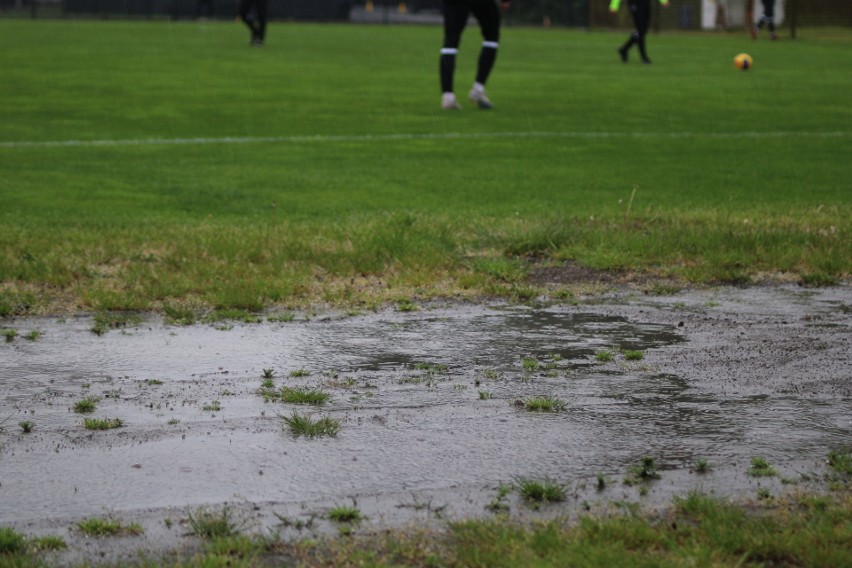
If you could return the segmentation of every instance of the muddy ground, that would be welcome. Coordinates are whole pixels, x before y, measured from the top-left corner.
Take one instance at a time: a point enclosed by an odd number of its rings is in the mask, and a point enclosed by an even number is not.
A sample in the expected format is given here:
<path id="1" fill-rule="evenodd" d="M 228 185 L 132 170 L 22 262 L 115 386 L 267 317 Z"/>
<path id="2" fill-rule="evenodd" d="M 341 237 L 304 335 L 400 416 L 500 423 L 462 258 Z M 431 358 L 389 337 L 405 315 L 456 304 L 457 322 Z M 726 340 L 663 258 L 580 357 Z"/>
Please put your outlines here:
<path id="1" fill-rule="evenodd" d="M 277 323 L 170 326 L 153 316 L 132 327 L 93 334 L 91 317 L 6 320 L 0 326 L 19 334 L 0 346 L 0 521 L 29 536 L 59 535 L 70 548 L 51 557 L 56 564 L 114 562 L 175 549 L 189 551 L 198 546 L 187 519 L 202 509 L 227 512 L 247 532 L 277 532 L 289 540 L 336 533 L 340 527 L 325 517 L 330 507 L 355 506 L 368 518 L 353 529 L 358 532 L 492 515 L 499 488 L 527 479 L 548 479 L 567 486 L 567 502 L 533 508 L 513 492 L 500 502 L 518 519 L 580 514 L 627 502 L 653 509 L 692 489 L 739 498 L 797 488 L 821 489 L 827 453 L 852 442 L 852 373 L 850 341 L 852 290 L 848 285 L 814 290 L 792 286 L 709 289 L 655 297 L 628 290 L 566 304 L 528 305 L 434 303 L 413 312 L 386 311 L 353 316 L 329 314 Z M 263 375 L 272 372 L 275 387 L 317 387 L 331 396 L 321 408 L 266 400 L 261 391 Z M 335 437 L 294 437 L 282 419 L 295 411 L 341 421 Z M 89 538 L 76 527 L 82 519 L 106 516 L 143 527 L 141 536 Z M 654 457 L 662 478 L 645 483 L 624 484 L 643 456 Z M 558 412 L 530 412 L 521 403 L 545 395 L 566 404 Z M 755 456 L 765 456 L 779 475 L 753 478 L 747 472 Z M 82 425 L 86 417 L 121 419 L 123 427 L 91 432 Z M 74 403 L 87 397 L 97 399 L 95 412 L 85 415 L 73 411 Z M 701 459 L 711 466 L 706 474 L 694 470 Z M 35 424 L 28 434 L 18 424 L 26 420 Z M 601 351 L 613 353 L 613 361 L 599 361 Z M 630 351 L 643 353 L 641 361 L 626 358 Z"/>

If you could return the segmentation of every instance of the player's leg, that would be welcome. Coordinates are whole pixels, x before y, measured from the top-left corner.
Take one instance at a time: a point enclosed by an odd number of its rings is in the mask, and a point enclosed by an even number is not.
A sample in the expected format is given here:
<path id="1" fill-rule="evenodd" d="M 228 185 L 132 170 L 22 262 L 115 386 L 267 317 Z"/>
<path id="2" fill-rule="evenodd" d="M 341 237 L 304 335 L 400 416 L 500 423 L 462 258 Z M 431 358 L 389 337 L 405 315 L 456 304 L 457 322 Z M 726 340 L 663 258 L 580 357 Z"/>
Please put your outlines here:
<path id="1" fill-rule="evenodd" d="M 632 46 L 638 42 L 637 18 L 636 14 L 637 6 L 635 2 L 629 2 L 628 7 L 634 22 L 634 29 L 627 41 L 618 49 L 622 61 L 626 63 L 628 60 L 628 53 Z"/>
<path id="2" fill-rule="evenodd" d="M 238 10 L 240 19 L 244 22 L 251 32 L 251 38 L 250 42 L 253 46 L 256 42 L 257 30 L 254 16 L 252 12 L 255 2 L 255 0 L 240 0 Z"/>
<path id="3" fill-rule="evenodd" d="M 764 8 L 765 16 L 770 34 L 771 39 L 777 39 L 777 35 L 775 30 L 774 17 L 774 10 L 775 0 L 764 0 Z"/>
<path id="4" fill-rule="evenodd" d="M 478 61 L 476 78 L 469 96 L 470 100 L 481 108 L 486 109 L 492 108 L 492 104 L 485 94 L 485 85 L 495 64 L 499 43 L 501 17 L 498 6 L 494 0 L 474 0 L 471 4 L 471 10 L 479 23 L 483 40 Z"/>
<path id="5" fill-rule="evenodd" d="M 454 77 L 457 55 L 462 33 L 465 27 L 469 13 L 469 9 L 466 0 L 444 0 L 443 6 L 444 14 L 444 35 L 443 46 L 440 52 L 440 80 L 442 92 L 442 108 L 450 110 L 461 108 L 454 95 Z"/>
<path id="6" fill-rule="evenodd" d="M 256 0 L 256 13 L 257 17 L 256 26 L 256 43 L 259 45 L 263 45 L 265 38 L 267 23 L 267 0 Z"/>
<path id="7" fill-rule="evenodd" d="M 636 42 L 638 46 L 643 63 L 650 64 L 651 62 L 647 55 L 645 39 L 649 28 L 650 20 L 650 1 L 644 1 L 635 4 L 636 10 L 632 12 L 634 15 L 634 20 L 636 27 Z"/>

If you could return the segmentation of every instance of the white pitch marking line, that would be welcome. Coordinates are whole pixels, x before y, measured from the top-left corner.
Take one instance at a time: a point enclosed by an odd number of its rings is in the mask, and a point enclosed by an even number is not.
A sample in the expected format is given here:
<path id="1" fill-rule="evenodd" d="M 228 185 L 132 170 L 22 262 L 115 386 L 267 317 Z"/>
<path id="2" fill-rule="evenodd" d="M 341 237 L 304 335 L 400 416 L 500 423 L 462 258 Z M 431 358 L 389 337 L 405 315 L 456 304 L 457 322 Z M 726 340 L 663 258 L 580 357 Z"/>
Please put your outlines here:
<path id="1" fill-rule="evenodd" d="M 0 142 L 0 148 L 98 147 L 197 145 L 229 144 L 313 143 L 403 141 L 502 138 L 510 139 L 549 138 L 588 139 L 625 138 L 669 138 L 673 139 L 686 138 L 740 139 L 745 138 L 761 139 L 776 138 L 846 138 L 852 136 L 852 132 L 841 131 L 825 132 L 758 131 L 705 133 L 685 132 L 533 132 L 449 133 L 420 133 L 373 135 L 324 135 L 302 136 L 246 137 L 174 138 L 161 138 L 105 140 L 25 141 Z"/>

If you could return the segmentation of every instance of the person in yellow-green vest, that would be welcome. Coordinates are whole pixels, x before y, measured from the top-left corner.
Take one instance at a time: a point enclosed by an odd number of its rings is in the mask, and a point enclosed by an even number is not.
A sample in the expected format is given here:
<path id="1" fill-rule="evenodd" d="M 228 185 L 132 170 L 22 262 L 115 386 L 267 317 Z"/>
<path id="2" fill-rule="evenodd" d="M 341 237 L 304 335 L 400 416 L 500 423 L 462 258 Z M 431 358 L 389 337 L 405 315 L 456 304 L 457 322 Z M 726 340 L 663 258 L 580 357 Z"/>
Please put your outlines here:
<path id="1" fill-rule="evenodd" d="M 628 62 L 628 51 L 634 44 L 638 45 L 639 52 L 643 63 L 650 64 L 651 62 L 647 55 L 645 41 L 645 37 L 649 28 L 651 16 L 651 0 L 627 0 L 629 10 L 634 22 L 635 28 L 627 42 L 617 50 L 623 62 Z M 621 0 L 611 0 L 610 7 L 610 12 L 616 13 L 621 5 Z M 669 4 L 669 0 L 659 0 L 660 4 L 666 8 Z"/>

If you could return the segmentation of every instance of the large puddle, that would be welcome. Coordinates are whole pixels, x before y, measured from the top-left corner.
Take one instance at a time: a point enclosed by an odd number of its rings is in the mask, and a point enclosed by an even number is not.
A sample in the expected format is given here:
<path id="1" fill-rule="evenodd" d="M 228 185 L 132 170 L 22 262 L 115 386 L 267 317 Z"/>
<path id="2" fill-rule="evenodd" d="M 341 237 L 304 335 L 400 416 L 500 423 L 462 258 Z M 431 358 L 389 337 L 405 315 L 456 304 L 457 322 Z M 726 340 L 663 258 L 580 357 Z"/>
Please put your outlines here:
<path id="1" fill-rule="evenodd" d="M 571 485 L 584 500 L 598 473 L 618 480 L 644 456 L 654 456 L 664 476 L 651 493 L 662 498 L 699 484 L 724 495 L 753 491 L 756 481 L 744 474 L 752 457 L 760 455 L 777 465 L 785 482 L 816 470 L 829 449 L 849 443 L 852 412 L 849 395 L 849 293 L 844 288 L 818 294 L 778 290 L 693 293 L 659 299 L 624 299 L 604 304 L 539 308 L 469 305 L 284 323 L 236 324 L 224 331 L 208 324 L 177 328 L 152 319 L 136 327 L 94 335 L 90 318 L 18 320 L 0 327 L 43 333 L 35 342 L 20 337 L 0 345 L 0 444 L 0 525 L 30 526 L 96 515 L 177 509 L 237 502 L 253 504 L 261 523 L 271 524 L 280 513 L 311 515 L 327 504 L 358 502 L 375 519 L 406 519 L 407 504 L 439 500 L 450 515 L 481 515 L 496 486 L 525 478 L 549 478 Z M 265 401 L 260 391 L 264 370 L 274 370 L 274 385 L 316 387 L 330 394 L 330 401 L 320 408 Z M 281 420 L 295 410 L 339 419 L 342 427 L 336 438 L 293 437 Z M 105 431 L 86 431 L 73 403 L 89 396 L 99 398 L 93 417 L 122 419 L 124 427 Z M 545 395 L 565 402 L 565 409 L 552 413 L 527 411 L 517 402 Z M 608 498 L 637 497 L 633 488 L 612 482 Z M 699 478 L 689 470 L 701 458 L 713 465 L 711 473 Z M 35 424 L 33 433 L 24 434 L 17 424 L 27 419 Z M 600 362 L 595 355 L 604 349 L 614 354 L 614 361 Z M 625 351 L 642 352 L 643 360 L 627 360 Z M 808 352 L 784 347 L 791 339 Z M 798 393 L 789 384 L 810 385 Z"/>

